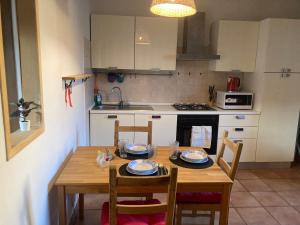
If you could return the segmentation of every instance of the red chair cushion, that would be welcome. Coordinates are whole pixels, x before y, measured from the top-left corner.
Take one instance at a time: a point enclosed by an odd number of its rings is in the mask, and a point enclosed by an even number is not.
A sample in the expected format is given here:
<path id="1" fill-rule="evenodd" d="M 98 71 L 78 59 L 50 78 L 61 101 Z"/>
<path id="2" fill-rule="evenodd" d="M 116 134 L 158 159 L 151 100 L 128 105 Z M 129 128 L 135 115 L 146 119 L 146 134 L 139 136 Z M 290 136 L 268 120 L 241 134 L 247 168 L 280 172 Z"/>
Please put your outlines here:
<path id="1" fill-rule="evenodd" d="M 118 214 L 117 217 L 117 225 L 165 225 L 165 213 L 156 213 L 158 214 L 142 215 L 136 215 Z M 124 201 L 118 202 L 119 204 L 130 205 L 142 205 L 153 204 L 157 204 L 162 203 L 158 200 L 154 199 L 153 200 L 149 200 L 143 201 L 144 200 L 128 201 Z M 103 204 L 101 220 L 101 225 L 109 225 L 109 204 L 110 203 L 106 202 Z"/>
<path id="2" fill-rule="evenodd" d="M 201 204 L 210 203 L 220 203 L 222 198 L 222 194 L 218 192 L 200 192 L 192 193 L 186 192 L 184 193 L 177 193 L 176 198 L 177 203 L 203 203 Z"/>

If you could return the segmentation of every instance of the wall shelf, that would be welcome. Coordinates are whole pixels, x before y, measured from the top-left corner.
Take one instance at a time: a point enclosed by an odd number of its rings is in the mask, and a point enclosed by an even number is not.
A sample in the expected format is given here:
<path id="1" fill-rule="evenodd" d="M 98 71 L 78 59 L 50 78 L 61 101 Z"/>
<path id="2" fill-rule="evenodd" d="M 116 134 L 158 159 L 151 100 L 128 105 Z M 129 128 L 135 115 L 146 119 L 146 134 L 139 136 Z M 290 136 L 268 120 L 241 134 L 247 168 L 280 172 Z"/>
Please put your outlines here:
<path id="1" fill-rule="evenodd" d="M 73 82 L 77 81 L 78 80 L 82 80 L 82 83 L 86 81 L 90 78 L 95 76 L 93 75 L 95 74 L 79 74 L 77 75 L 63 76 L 62 79 L 64 81 L 65 91 L 65 103 L 70 105 L 70 107 L 74 107 L 72 105 L 71 97 L 72 89 L 71 91 Z"/>
<path id="2" fill-rule="evenodd" d="M 94 74 L 77 74 L 79 75 L 74 75 L 64 76 L 63 75 L 62 80 L 67 81 L 71 81 L 82 80 L 84 81 L 94 76 Z"/>

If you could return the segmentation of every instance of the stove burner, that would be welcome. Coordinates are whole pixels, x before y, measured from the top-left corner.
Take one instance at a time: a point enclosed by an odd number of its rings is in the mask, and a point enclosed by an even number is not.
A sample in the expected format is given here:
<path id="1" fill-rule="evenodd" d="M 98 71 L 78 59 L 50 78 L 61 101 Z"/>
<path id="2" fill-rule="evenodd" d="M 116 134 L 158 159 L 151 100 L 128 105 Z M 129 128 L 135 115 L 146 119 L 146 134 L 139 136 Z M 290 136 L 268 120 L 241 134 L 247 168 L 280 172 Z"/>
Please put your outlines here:
<path id="1" fill-rule="evenodd" d="M 212 108 L 205 104 L 190 103 L 184 104 L 186 103 L 176 103 L 172 106 L 176 109 L 182 111 L 186 110 L 195 111 L 202 111 L 204 110 L 209 111 L 216 110 Z"/>

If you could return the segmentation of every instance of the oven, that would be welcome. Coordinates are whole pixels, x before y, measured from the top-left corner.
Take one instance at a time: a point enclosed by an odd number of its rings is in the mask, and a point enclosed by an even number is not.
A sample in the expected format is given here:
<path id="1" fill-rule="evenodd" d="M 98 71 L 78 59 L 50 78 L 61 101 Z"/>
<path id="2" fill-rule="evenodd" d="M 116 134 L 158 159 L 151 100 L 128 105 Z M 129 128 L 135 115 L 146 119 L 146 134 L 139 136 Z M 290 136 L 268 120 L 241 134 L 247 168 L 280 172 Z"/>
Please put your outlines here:
<path id="1" fill-rule="evenodd" d="M 204 148 L 209 155 L 215 155 L 217 151 L 218 132 L 219 116 L 220 115 L 178 115 L 177 122 L 177 141 L 179 141 L 179 145 L 182 146 L 191 146 L 191 141 L 192 127 L 195 126 L 206 126 L 211 127 L 212 131 L 211 134 L 211 144 L 210 149 L 206 148 Z"/>

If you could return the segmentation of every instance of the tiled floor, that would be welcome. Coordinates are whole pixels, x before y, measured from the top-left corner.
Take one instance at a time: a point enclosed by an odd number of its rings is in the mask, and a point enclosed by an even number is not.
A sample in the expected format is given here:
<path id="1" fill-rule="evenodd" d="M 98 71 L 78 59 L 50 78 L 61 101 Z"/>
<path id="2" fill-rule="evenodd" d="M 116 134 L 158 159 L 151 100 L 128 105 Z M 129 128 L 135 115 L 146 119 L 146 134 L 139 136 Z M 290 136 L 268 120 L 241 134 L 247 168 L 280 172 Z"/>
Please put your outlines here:
<path id="1" fill-rule="evenodd" d="M 239 170 L 232 190 L 229 217 L 229 225 L 300 225 L 300 167 L 287 169 Z M 108 195 L 85 195 L 85 217 L 84 221 L 77 221 L 77 225 L 100 225 L 100 216 L 102 203 L 108 200 Z M 183 218 L 183 224 L 189 225 L 194 224 L 208 224 L 208 218 Z M 218 224 L 218 214 L 216 214 L 216 219 L 215 224 Z M 162 198 L 162 196 L 157 196 L 158 198 Z"/>

